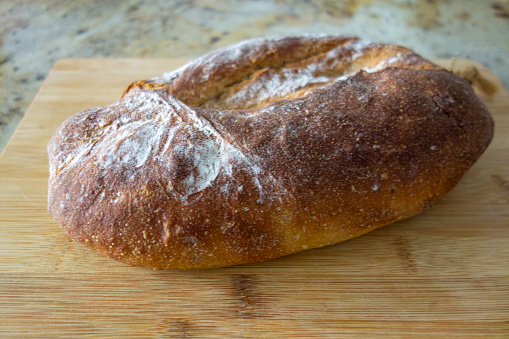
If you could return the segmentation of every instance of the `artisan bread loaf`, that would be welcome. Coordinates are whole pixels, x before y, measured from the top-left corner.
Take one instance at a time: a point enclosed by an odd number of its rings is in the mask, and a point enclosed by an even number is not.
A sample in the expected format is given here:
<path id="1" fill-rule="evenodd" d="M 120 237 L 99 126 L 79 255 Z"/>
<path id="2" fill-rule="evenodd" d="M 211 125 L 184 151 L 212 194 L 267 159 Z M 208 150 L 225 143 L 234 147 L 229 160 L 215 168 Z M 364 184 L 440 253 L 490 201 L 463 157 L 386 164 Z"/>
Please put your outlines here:
<path id="1" fill-rule="evenodd" d="M 423 211 L 452 189 L 490 143 L 494 124 L 487 110 L 467 82 L 403 47 L 363 41 L 355 37 L 306 35 L 302 36 L 247 40 L 208 54 L 175 71 L 130 85 L 119 101 L 108 106 L 93 108 L 72 116 L 57 129 L 48 146 L 50 169 L 48 208 L 53 217 L 73 239 L 107 256 L 131 265 L 160 269 L 186 269 L 218 267 L 267 260 L 303 250 L 332 244 L 352 238 Z"/>

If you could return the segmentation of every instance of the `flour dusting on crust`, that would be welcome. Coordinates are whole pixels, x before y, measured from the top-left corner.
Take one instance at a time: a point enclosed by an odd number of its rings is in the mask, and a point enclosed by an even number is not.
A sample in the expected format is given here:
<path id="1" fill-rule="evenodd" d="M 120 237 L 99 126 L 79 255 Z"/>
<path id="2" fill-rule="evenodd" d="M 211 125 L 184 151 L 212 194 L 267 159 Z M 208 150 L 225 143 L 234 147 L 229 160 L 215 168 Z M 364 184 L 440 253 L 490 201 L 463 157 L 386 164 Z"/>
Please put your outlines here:
<path id="1" fill-rule="evenodd" d="M 171 186 L 178 187 L 182 199 L 204 189 L 212 183 L 220 173 L 227 176 L 232 174 L 232 166 L 242 165 L 253 177 L 253 181 L 258 188 L 261 201 L 271 195 L 262 195 L 263 191 L 275 193 L 278 183 L 271 174 L 264 173 L 258 159 L 252 155 L 247 156 L 240 145 L 232 144 L 194 109 L 169 92 L 139 89 L 129 92 L 118 103 L 90 112 L 97 115 L 94 125 L 89 123 L 90 117 L 83 113 L 79 119 L 73 118 L 67 124 L 84 124 L 88 129 L 89 139 L 77 144 L 74 138 L 69 138 L 76 147 L 61 147 L 64 157 L 56 155 L 56 166 L 51 166 L 51 176 L 68 167 L 82 165 L 92 156 L 100 167 L 114 176 L 118 173 L 137 171 L 145 175 L 150 175 L 151 162 L 175 161 L 180 166 L 190 166 L 185 176 Z M 382 70 L 397 61 L 402 61 L 405 53 L 399 52 L 371 67 L 356 67 L 355 62 L 370 50 L 380 49 L 382 45 L 358 39 L 352 39 L 346 43 L 307 60 L 303 67 L 291 66 L 276 70 L 262 69 L 251 79 L 244 81 L 244 85 L 224 100 L 224 107 L 252 107 L 258 103 L 280 100 L 301 90 L 301 96 L 311 93 L 315 89 L 345 80 L 359 71 L 374 72 Z M 242 58 L 249 58 L 254 47 L 280 43 L 284 38 L 275 37 L 249 40 L 216 51 L 213 57 L 205 56 L 174 71 L 149 81 L 170 87 L 191 67 L 201 67 L 207 75 Z M 244 115 L 239 112 L 239 117 L 257 119 L 262 116 L 257 112 L 253 115 Z M 176 140 L 175 136 L 184 132 L 189 136 L 188 140 Z M 270 182 L 261 181 L 260 174 L 267 174 Z M 309 38 L 322 39 L 323 35 L 310 35 Z M 170 149 L 173 155 L 170 159 L 164 156 Z M 162 164 L 171 168 L 172 164 Z"/>

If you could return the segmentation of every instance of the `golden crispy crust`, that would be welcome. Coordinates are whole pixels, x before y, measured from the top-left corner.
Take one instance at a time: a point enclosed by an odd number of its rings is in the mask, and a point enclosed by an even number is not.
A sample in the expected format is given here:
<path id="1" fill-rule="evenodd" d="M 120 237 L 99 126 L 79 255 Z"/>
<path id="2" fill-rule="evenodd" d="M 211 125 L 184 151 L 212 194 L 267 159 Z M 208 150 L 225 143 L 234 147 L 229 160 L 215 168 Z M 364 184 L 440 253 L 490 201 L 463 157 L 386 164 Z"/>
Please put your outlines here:
<path id="1" fill-rule="evenodd" d="M 48 209 L 73 239 L 110 257 L 129 264 L 157 269 L 184 269 L 216 267 L 266 260 L 302 250 L 340 242 L 423 211 L 449 191 L 482 153 L 492 140 L 493 122 L 487 110 L 465 81 L 402 47 L 365 42 L 353 37 L 319 36 L 302 36 L 281 38 L 249 40 L 206 55 L 178 70 L 153 79 L 133 83 L 117 103 L 79 113 L 67 120 L 55 133 L 48 146 L 50 169 Z"/>

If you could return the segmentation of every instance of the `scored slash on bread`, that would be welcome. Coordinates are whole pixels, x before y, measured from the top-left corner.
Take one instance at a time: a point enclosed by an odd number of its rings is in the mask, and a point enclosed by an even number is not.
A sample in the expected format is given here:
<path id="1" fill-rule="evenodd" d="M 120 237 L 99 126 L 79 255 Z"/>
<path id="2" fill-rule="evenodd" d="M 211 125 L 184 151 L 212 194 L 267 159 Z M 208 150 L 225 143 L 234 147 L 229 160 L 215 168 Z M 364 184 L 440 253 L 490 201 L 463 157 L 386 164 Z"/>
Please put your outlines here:
<path id="1" fill-rule="evenodd" d="M 267 260 L 306 249 L 337 243 L 423 211 L 449 191 L 485 150 L 492 138 L 493 122 L 487 110 L 466 81 L 403 47 L 367 42 L 354 37 L 305 35 L 292 37 L 264 38 L 249 40 L 212 52 L 175 71 L 130 85 L 118 102 L 79 113 L 68 119 L 55 133 L 48 146 L 50 165 L 48 208 L 55 219 L 73 239 L 114 259 L 133 265 L 159 269 L 184 269 L 218 267 Z"/>

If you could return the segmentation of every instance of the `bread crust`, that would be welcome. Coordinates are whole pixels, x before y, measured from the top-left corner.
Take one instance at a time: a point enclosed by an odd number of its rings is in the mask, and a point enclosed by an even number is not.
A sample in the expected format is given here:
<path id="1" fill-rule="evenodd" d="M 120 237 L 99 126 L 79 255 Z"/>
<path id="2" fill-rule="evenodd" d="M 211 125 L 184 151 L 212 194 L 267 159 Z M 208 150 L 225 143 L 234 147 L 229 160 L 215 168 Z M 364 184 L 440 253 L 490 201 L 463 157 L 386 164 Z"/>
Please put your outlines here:
<path id="1" fill-rule="evenodd" d="M 50 168 L 48 208 L 53 217 L 73 239 L 105 255 L 128 264 L 156 269 L 187 269 L 219 267 L 267 260 L 303 250 L 337 243 L 422 212 L 452 189 L 490 143 L 493 133 L 493 122 L 489 113 L 467 82 L 403 47 L 366 42 L 354 37 L 334 36 L 298 36 L 248 40 L 208 54 L 175 71 L 157 78 L 132 83 L 118 102 L 79 113 L 65 121 L 54 134 L 48 146 Z"/>

